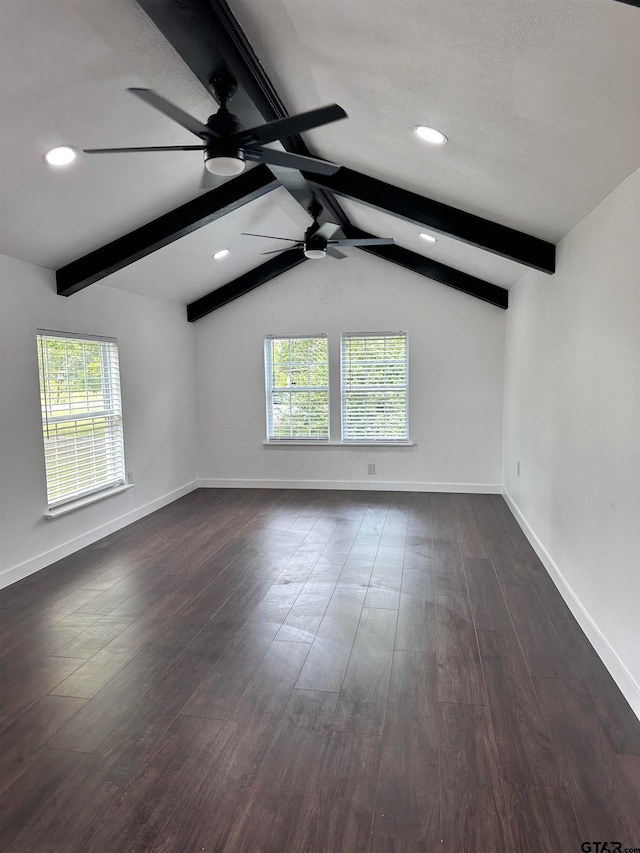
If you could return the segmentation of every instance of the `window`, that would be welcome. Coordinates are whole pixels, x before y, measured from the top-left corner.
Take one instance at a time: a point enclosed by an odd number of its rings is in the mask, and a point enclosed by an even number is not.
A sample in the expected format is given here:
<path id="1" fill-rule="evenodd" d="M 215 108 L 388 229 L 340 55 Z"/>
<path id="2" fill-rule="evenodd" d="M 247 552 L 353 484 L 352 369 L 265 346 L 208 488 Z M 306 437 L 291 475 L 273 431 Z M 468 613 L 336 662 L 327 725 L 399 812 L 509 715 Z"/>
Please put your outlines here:
<path id="1" fill-rule="evenodd" d="M 99 338 L 39 330 L 37 337 L 48 503 L 50 509 L 125 482 L 125 470 L 117 342 L 113 339 Z"/>
<path id="2" fill-rule="evenodd" d="M 341 340 L 342 441 L 346 442 L 353 441 L 408 441 L 408 345 L 406 332 L 343 334 Z"/>
<path id="3" fill-rule="evenodd" d="M 326 334 L 310 337 L 276 337 L 268 336 L 265 340 L 265 359 L 267 414 L 267 437 L 269 441 L 288 440 L 329 440 L 328 352 Z"/>

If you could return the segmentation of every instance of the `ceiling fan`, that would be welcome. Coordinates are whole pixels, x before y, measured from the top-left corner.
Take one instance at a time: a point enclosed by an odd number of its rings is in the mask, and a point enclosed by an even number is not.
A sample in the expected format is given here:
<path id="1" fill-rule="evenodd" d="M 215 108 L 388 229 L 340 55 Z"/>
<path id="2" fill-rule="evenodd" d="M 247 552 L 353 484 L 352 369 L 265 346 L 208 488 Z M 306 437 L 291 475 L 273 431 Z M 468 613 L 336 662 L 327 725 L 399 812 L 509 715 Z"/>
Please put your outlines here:
<path id="1" fill-rule="evenodd" d="M 391 245 L 395 242 L 393 238 L 363 238 L 349 239 L 342 237 L 334 238 L 335 234 L 340 230 L 341 226 L 334 223 L 326 223 L 319 226 L 318 219 L 324 208 L 315 200 L 309 208 L 309 212 L 313 219 L 313 224 L 306 230 L 302 240 L 242 232 L 243 236 L 249 236 L 286 241 L 292 243 L 290 247 L 262 253 L 266 255 L 274 254 L 294 249 L 302 249 L 305 256 L 310 259 L 322 259 L 328 254 L 337 259 L 342 259 L 347 256 L 336 247 L 356 246 L 357 247 Z"/>
<path id="2" fill-rule="evenodd" d="M 265 144 L 347 117 L 346 112 L 336 104 L 331 105 L 245 129 L 236 116 L 229 112 L 226 105 L 237 89 L 237 83 L 230 74 L 221 73 L 211 78 L 211 88 L 220 108 L 203 124 L 153 91 L 142 88 L 131 88 L 127 90 L 147 103 L 200 138 L 203 144 L 191 145 L 94 149 L 83 149 L 84 153 L 94 154 L 189 150 L 203 150 L 205 168 L 210 173 L 220 176 L 236 176 L 244 170 L 246 161 L 256 161 L 328 175 L 336 172 L 341 166 L 324 160 L 283 151 L 261 147 Z"/>

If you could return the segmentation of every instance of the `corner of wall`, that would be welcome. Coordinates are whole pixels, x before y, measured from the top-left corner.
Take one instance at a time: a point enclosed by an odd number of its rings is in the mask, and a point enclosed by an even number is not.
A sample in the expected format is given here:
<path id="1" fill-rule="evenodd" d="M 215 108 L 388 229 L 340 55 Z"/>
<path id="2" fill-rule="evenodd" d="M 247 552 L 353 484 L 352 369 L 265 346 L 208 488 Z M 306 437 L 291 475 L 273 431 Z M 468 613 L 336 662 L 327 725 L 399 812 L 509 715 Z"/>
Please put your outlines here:
<path id="1" fill-rule="evenodd" d="M 590 615 L 570 585 L 553 559 L 529 524 L 521 511 L 505 487 L 503 486 L 502 493 L 507 505 L 543 564 L 573 615 L 635 713 L 640 720 L 640 687 Z"/>
<path id="2" fill-rule="evenodd" d="M 198 483 L 194 481 L 179 488 L 104 524 L 98 526 L 54 548 L 39 554 L 25 561 L 0 572 L 0 590 L 23 579 L 93 543 L 117 531 L 191 492 L 198 487 Z M 55 519 L 50 522 L 55 524 Z"/>

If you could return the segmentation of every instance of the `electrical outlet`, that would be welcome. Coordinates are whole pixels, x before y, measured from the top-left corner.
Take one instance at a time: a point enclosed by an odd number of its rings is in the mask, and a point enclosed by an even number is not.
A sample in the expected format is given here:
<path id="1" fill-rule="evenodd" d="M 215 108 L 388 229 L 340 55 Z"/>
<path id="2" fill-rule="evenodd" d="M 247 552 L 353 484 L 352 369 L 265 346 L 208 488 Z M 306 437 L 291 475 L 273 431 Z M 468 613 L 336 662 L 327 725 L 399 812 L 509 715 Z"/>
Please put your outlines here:
<path id="1" fill-rule="evenodd" d="M 129 471 L 128 473 L 127 471 L 127 482 L 128 484 L 132 484 L 134 482 L 133 477 L 133 472 Z"/>
<path id="2" fill-rule="evenodd" d="M 376 471 L 376 468 L 375 463 L 368 463 L 368 475 L 375 475 Z"/>
<path id="3" fill-rule="evenodd" d="M 519 478 L 520 474 L 520 461 L 517 461 L 517 475 Z"/>

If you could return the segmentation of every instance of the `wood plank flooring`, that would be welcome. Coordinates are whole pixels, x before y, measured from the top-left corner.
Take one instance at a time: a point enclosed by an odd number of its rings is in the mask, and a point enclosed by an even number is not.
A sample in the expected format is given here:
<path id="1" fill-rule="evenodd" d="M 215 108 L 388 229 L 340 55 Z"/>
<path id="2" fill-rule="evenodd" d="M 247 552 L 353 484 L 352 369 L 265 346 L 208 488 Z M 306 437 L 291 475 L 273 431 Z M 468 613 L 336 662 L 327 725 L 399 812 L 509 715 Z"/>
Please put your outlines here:
<path id="1" fill-rule="evenodd" d="M 621 848 L 640 848 L 640 722 L 636 719 L 499 496 L 281 490 L 199 490 L 0 593 L 0 844 L 6 853 L 431 853 L 579 853 L 584 842 L 619 842 Z"/>

